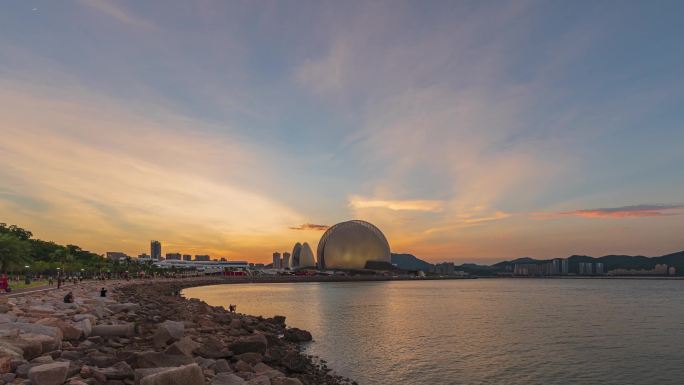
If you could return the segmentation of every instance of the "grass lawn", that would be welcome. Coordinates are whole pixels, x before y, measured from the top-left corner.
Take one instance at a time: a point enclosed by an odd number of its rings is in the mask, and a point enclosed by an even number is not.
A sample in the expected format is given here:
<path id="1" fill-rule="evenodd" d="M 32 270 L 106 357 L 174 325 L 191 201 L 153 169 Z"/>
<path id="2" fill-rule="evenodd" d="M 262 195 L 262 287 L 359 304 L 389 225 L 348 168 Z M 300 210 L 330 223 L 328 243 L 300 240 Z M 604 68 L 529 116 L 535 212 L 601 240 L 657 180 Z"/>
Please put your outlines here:
<path id="1" fill-rule="evenodd" d="M 17 282 L 14 281 L 10 282 L 10 287 L 14 290 L 15 290 L 34 287 L 43 286 L 47 285 L 49 283 L 45 280 L 37 281 L 33 281 L 28 285 L 25 284 L 23 278 L 21 281 Z"/>

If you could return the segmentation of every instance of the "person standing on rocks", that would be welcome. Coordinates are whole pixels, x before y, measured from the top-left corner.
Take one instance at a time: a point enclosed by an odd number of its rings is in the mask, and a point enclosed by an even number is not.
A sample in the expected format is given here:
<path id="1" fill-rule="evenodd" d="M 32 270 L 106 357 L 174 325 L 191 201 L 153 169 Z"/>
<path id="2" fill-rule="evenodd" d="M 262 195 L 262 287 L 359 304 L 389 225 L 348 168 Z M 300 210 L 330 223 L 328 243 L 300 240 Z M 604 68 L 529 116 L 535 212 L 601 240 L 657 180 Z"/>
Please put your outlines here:
<path id="1" fill-rule="evenodd" d="M 6 274 L 4 272 L 1 277 L 0 275 L 0 290 L 3 291 L 8 292 L 9 287 L 8 278 Z"/>
<path id="2" fill-rule="evenodd" d="M 100 297 L 106 297 L 107 295 L 107 289 L 103 287 L 102 288 L 100 291 Z"/>

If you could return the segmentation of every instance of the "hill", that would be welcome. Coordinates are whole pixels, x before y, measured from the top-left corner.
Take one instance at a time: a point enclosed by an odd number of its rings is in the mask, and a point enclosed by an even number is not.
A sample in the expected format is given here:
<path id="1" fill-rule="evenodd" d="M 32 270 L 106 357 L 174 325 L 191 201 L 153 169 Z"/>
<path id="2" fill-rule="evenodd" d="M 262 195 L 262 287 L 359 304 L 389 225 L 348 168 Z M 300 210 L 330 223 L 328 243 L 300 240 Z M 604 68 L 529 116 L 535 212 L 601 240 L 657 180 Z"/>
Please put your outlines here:
<path id="1" fill-rule="evenodd" d="M 434 271 L 434 265 L 420 259 L 411 254 L 399 254 L 391 253 L 391 263 L 395 265 L 399 268 L 403 270 L 411 270 Z"/>

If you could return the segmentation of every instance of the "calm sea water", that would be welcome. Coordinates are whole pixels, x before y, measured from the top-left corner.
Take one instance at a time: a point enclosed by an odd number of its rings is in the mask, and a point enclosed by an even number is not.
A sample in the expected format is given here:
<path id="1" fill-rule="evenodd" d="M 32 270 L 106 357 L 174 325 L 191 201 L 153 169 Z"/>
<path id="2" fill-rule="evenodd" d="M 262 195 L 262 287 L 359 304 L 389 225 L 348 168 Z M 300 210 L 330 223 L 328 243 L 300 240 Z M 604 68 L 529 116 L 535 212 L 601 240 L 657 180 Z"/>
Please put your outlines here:
<path id="1" fill-rule="evenodd" d="M 285 315 L 288 325 L 310 330 L 316 340 L 307 347 L 308 352 L 324 358 L 336 372 L 366 384 L 684 384 L 684 281 L 545 279 L 480 279 L 475 280 L 221 285 L 184 290 L 185 297 L 199 298 L 213 305 L 237 304 L 239 312 L 264 316 Z"/>

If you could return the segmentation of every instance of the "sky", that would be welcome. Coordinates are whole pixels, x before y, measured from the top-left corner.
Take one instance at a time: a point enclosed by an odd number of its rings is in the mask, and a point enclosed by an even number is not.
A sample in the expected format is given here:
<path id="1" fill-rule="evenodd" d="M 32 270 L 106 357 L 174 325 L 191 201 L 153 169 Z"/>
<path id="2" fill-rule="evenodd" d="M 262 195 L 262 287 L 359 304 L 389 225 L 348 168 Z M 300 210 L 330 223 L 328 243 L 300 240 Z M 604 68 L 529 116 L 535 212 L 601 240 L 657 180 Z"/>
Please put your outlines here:
<path id="1" fill-rule="evenodd" d="M 270 261 L 272 251 L 290 251 L 295 242 L 308 242 L 314 250 L 326 226 L 352 219 L 368 220 L 384 231 L 393 252 L 413 253 L 424 260 L 487 263 L 520 257 L 548 258 L 572 255 L 638 254 L 652 256 L 684 250 L 684 32 L 682 1 L 247 1 L 7 0 L 0 3 L 0 221 L 30 229 L 40 239 L 76 244 L 93 252 L 122 251 L 134 255 L 149 251 L 150 239 L 162 241 L 163 250 L 258 262 Z"/>

